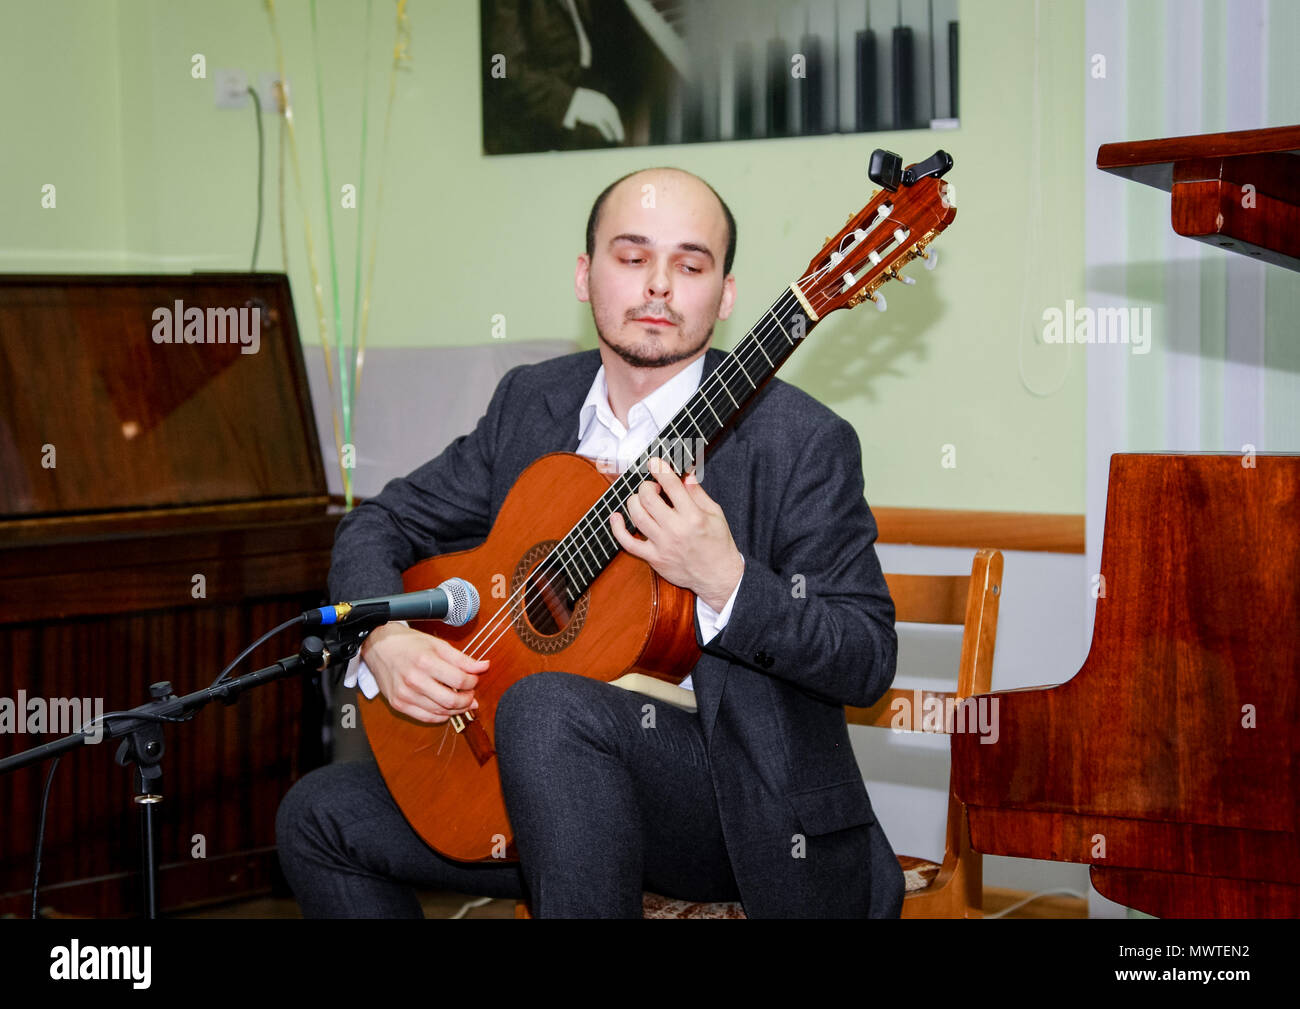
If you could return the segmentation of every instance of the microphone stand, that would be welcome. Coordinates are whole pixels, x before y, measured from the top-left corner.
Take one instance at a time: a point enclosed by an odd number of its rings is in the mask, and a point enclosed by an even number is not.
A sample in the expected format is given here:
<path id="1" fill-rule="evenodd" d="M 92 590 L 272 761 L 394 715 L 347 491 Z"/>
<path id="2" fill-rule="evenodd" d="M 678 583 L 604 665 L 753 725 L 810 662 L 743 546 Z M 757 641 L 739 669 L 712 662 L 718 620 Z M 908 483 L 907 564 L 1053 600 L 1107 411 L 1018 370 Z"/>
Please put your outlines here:
<path id="1" fill-rule="evenodd" d="M 350 661 L 371 631 L 389 620 L 385 610 L 358 614 L 353 619 L 331 626 L 323 637 L 313 634 L 304 637 L 299 652 L 266 667 L 177 698 L 169 681 L 154 682 L 149 688 L 151 700 L 123 713 L 106 717 L 97 734 L 82 730 L 0 760 L 0 774 L 46 760 L 103 738 L 124 738 L 116 753 L 115 761 L 122 766 L 135 765 L 133 801 L 141 807 L 141 862 L 146 918 L 157 919 L 157 868 L 154 806 L 164 800 L 161 793 L 162 759 L 166 752 L 163 724 L 188 721 L 196 711 L 217 699 L 230 706 L 249 689 L 303 673 L 321 672 L 338 663 Z"/>

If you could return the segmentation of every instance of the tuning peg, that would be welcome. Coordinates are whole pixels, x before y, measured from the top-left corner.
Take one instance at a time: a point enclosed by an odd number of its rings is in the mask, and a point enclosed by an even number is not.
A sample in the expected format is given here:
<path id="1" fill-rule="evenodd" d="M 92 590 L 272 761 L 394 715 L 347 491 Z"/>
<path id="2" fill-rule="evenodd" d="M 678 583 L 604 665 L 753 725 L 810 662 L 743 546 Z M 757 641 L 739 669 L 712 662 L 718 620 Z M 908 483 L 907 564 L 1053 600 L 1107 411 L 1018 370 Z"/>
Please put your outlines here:
<path id="1" fill-rule="evenodd" d="M 921 257 L 924 261 L 924 267 L 928 270 L 934 270 L 938 264 L 938 250 L 931 247 L 921 253 Z"/>
<path id="2" fill-rule="evenodd" d="M 909 276 L 903 275 L 900 273 L 896 274 L 896 278 L 904 284 L 910 286 L 916 285 L 916 280 Z"/>
<path id="3" fill-rule="evenodd" d="M 877 290 L 872 297 L 874 303 L 877 310 L 882 313 L 887 310 L 887 304 L 884 294 Z"/>

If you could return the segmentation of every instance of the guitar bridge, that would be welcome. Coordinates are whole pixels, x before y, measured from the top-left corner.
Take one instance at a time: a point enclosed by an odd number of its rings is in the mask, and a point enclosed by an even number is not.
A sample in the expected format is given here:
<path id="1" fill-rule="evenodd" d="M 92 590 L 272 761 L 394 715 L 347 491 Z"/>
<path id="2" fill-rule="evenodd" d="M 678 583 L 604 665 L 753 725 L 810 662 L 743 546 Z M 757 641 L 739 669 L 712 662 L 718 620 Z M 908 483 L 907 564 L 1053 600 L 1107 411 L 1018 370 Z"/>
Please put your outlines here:
<path id="1" fill-rule="evenodd" d="M 480 766 L 485 765 L 495 754 L 494 748 L 481 722 L 477 720 L 472 711 L 467 711 L 462 715 L 452 716 L 448 721 L 455 732 L 464 736 L 474 757 Z"/>
<path id="2" fill-rule="evenodd" d="M 474 721 L 474 716 L 472 712 L 466 712 L 463 716 L 459 715 L 453 716 L 449 719 L 449 723 L 458 734 L 463 733 L 466 727 L 467 723 Z"/>

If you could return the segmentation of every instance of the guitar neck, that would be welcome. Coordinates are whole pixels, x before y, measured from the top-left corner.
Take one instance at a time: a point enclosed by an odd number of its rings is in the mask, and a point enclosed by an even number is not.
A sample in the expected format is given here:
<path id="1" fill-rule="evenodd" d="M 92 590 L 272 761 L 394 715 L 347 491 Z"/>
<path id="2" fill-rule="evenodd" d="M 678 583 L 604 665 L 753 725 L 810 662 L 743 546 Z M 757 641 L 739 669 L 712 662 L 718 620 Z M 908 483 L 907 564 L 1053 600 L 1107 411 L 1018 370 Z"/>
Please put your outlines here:
<path id="1" fill-rule="evenodd" d="M 742 341 L 714 372 L 704 378 L 698 390 L 638 460 L 638 469 L 644 472 L 649 459 L 657 455 L 673 463 L 680 474 L 720 436 L 789 357 L 815 323 L 795 293 L 793 286 L 784 292 L 750 330 Z"/>
<path id="2" fill-rule="evenodd" d="M 637 459 L 610 487 L 555 548 L 550 556 L 563 565 L 570 603 L 575 602 L 621 549 L 610 530 L 609 519 L 616 510 L 621 514 L 630 532 L 637 530 L 623 503 L 651 475 L 647 463 L 656 456 L 671 464 L 679 476 L 692 469 L 785 362 L 817 322 L 793 284 L 781 294 L 736 347 L 713 372 L 703 377 L 699 389 Z"/>

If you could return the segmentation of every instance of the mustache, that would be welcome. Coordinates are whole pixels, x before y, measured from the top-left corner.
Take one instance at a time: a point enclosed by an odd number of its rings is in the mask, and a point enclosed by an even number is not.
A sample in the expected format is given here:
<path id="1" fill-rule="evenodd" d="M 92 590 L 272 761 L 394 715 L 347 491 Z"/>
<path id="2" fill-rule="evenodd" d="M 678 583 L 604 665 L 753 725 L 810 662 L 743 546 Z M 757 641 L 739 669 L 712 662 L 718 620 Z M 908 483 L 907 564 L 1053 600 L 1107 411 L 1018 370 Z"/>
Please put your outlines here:
<path id="1" fill-rule="evenodd" d="M 630 321 L 644 317 L 664 318 L 675 325 L 680 325 L 684 321 L 682 316 L 675 312 L 664 303 L 649 303 L 635 309 L 629 310 L 626 314 L 626 319 Z"/>

